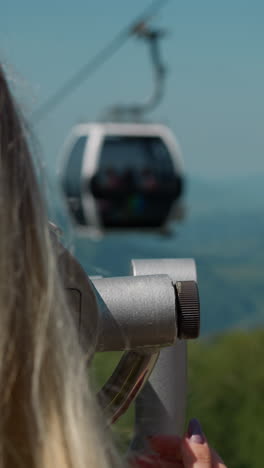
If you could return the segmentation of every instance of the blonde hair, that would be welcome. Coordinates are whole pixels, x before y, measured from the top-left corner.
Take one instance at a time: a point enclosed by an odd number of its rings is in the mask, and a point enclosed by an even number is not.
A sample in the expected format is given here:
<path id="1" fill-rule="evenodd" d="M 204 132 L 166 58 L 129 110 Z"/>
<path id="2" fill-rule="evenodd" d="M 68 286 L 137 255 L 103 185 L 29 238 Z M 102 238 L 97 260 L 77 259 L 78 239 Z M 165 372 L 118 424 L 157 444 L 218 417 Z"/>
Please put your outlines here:
<path id="1" fill-rule="evenodd" d="M 83 353 L 80 349 L 77 334 L 66 301 L 50 237 L 47 216 L 38 185 L 27 141 L 27 130 L 11 95 L 3 71 L 0 66 L 0 468 L 22 467 L 33 468 L 89 468 L 97 468 L 122 465 L 113 449 L 100 418 L 99 410 L 88 384 Z"/>

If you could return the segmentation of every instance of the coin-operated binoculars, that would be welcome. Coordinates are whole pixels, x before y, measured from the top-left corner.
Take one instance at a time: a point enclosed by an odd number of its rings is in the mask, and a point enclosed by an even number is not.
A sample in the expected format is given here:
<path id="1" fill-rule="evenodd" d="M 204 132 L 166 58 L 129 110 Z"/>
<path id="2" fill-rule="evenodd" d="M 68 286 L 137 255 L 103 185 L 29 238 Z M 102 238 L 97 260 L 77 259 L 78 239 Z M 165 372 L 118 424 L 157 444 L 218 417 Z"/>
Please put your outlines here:
<path id="1" fill-rule="evenodd" d="M 182 434 L 185 417 L 187 376 L 186 340 L 196 338 L 199 333 L 199 302 L 195 263 L 192 259 L 131 260 L 131 274 L 125 277 L 106 278 L 96 277 L 89 279 L 77 260 L 55 239 L 59 266 L 79 333 L 80 341 L 84 349 L 88 351 L 92 348 L 96 351 L 125 351 L 115 370 L 98 394 L 98 398 L 110 422 L 116 421 L 126 410 L 132 401 L 135 400 L 135 436 L 132 444 L 132 448 L 139 448 L 146 436 L 156 433 Z"/>

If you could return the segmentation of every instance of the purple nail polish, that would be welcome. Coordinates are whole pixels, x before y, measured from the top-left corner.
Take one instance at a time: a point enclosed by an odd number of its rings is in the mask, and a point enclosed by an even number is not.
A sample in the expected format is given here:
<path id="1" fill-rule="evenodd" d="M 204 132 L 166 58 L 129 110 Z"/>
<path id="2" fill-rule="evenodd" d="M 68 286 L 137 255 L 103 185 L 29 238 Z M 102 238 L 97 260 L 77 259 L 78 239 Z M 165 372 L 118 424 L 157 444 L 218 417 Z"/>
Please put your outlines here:
<path id="1" fill-rule="evenodd" d="M 190 420 L 187 433 L 188 433 L 188 437 L 190 440 L 190 441 L 198 444 L 202 444 L 205 442 L 205 438 L 200 424 L 198 420 L 194 418 L 195 419 Z"/>

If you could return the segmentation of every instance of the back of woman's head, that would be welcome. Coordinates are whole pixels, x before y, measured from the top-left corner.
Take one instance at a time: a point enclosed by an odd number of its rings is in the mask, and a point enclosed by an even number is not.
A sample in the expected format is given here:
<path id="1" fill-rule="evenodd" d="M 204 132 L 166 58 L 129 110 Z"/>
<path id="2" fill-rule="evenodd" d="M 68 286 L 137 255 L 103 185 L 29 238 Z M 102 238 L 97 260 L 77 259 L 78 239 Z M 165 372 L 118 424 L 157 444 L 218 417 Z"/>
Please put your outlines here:
<path id="1" fill-rule="evenodd" d="M 27 129 L 10 93 L 3 71 L 0 66 L 0 468 L 13 467 L 69 467 L 88 468 L 110 466 L 114 458 L 113 451 L 99 427 L 97 409 L 87 385 L 83 359 L 57 270 L 56 260 L 51 243 L 48 222 L 35 174 L 27 141 Z M 119 466 L 116 459 L 113 466 Z"/>

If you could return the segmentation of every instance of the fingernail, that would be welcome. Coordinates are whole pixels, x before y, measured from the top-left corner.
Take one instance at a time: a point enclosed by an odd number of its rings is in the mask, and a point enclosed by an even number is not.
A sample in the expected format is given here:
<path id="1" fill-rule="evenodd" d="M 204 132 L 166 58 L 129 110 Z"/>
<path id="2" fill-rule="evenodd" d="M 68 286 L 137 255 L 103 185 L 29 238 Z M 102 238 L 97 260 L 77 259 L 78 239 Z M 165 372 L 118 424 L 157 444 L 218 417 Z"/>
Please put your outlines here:
<path id="1" fill-rule="evenodd" d="M 205 438 L 200 424 L 198 420 L 196 419 L 192 419 L 189 423 L 188 428 L 188 432 L 187 430 L 189 440 L 192 442 L 199 444 L 203 444 L 205 442 Z"/>

